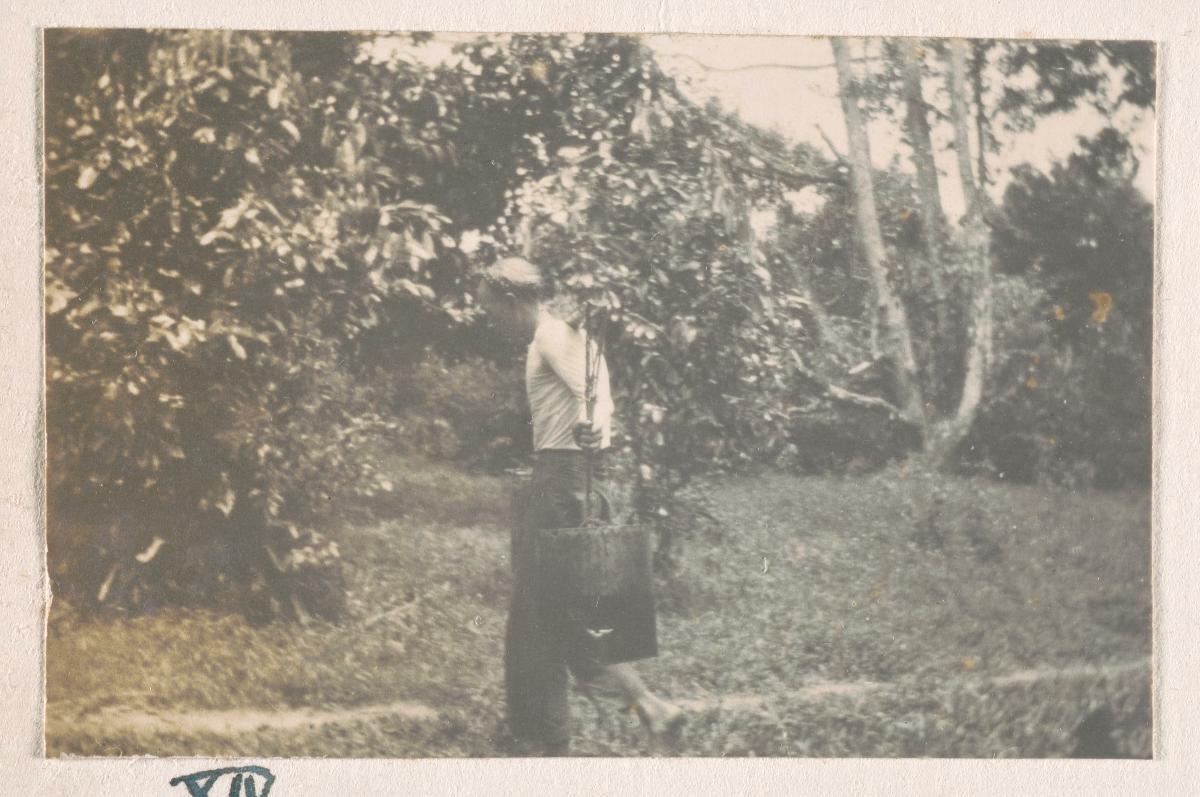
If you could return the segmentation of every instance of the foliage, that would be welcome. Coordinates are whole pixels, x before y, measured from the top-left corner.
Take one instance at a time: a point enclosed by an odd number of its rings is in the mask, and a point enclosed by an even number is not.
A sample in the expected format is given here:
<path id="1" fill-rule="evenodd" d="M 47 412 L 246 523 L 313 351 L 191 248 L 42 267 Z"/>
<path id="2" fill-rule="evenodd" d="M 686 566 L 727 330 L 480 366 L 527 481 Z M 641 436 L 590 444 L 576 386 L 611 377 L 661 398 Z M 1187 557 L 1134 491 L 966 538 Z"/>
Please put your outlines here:
<path id="1" fill-rule="evenodd" d="M 643 482 L 641 514 L 662 517 L 672 494 L 703 462 L 740 462 L 785 415 L 757 385 L 779 379 L 779 341 L 771 338 L 770 274 L 731 243 L 741 193 L 770 198 L 795 181 L 779 142 L 681 98 L 636 39 L 621 37 L 513 37 L 464 45 L 461 60 L 435 70 L 413 61 L 406 42 L 332 34 L 170 33 L 93 35 L 64 32 L 89 44 L 92 61 L 52 58 L 46 91 L 56 98 L 47 121 L 47 287 L 51 503 L 87 505 L 116 517 L 144 503 L 206 517 L 201 526 L 239 525 L 252 537 L 279 521 L 315 522 L 335 493 L 379 491 L 385 483 L 355 445 L 367 435 L 396 436 L 400 424 L 371 410 L 401 372 L 427 357 L 431 343 L 460 358 L 480 337 L 470 332 L 467 268 L 517 243 L 520 222 L 546 210 L 520 204 L 537 179 L 550 178 L 559 198 L 594 204 L 581 223 L 542 238 L 537 252 L 568 290 L 607 309 L 616 328 L 611 350 Z M 493 392 L 449 382 L 421 390 L 419 373 L 407 396 L 448 409 L 461 440 L 427 441 L 457 456 L 466 448 L 499 463 L 521 446 L 491 439 L 480 398 Z M 124 554 L 176 533 L 164 528 L 147 536 L 125 531 Z M 591 165 L 563 167 L 572 146 Z M 664 219 L 652 230 L 634 223 L 647 213 Z M 543 213 L 560 225 L 563 210 Z"/>
<path id="2" fill-rule="evenodd" d="M 943 260 L 940 275 L 945 304 L 944 313 L 951 329 L 937 334 L 938 294 L 934 287 L 930 264 L 921 244 L 921 218 L 912 178 L 895 167 L 872 172 L 881 231 L 889 256 L 889 276 L 893 288 L 903 300 L 913 332 L 914 344 L 927 399 L 943 411 L 955 405 L 959 396 L 951 384 L 953 374 L 961 370 L 965 347 L 964 335 L 950 332 L 965 329 L 969 278 L 955 238 L 942 241 Z M 842 335 L 824 339 L 813 359 L 824 357 L 841 384 L 855 381 L 847 371 L 875 359 L 870 338 L 871 300 L 865 265 L 854 228 L 852 198 L 847 186 L 830 186 L 822 192 L 824 200 L 816 210 L 802 215 L 783 209 L 771 248 L 797 268 L 807 270 L 812 299 L 841 323 Z M 869 393 L 891 399 L 895 398 L 885 391 Z M 891 435 L 895 430 L 884 426 L 880 431 Z M 847 427 L 847 434 L 854 435 L 859 432 Z M 880 451 L 891 450 L 884 443 Z"/>
<path id="3" fill-rule="evenodd" d="M 1108 114 L 1124 103 L 1145 109 L 1153 104 L 1156 88 L 1154 46 L 1147 42 L 1106 42 L 1094 41 L 1060 42 L 983 41 L 979 43 L 984 49 L 999 48 L 997 64 L 1005 80 L 998 90 L 993 113 L 1001 124 L 1012 130 L 1029 130 L 1036 124 L 1038 117 L 1072 109 L 1086 101 Z M 1113 76 L 1120 76 L 1119 93 L 1113 98 Z"/>
<path id="4" fill-rule="evenodd" d="M 67 53 L 49 46 L 48 94 L 61 98 L 47 115 L 47 289 L 49 480 L 51 503 L 84 505 L 113 517 L 150 509 L 181 513 L 203 527 L 236 527 L 260 541 L 277 518 L 312 520 L 337 490 L 375 490 L 371 464 L 354 456 L 354 441 L 387 425 L 359 401 L 335 366 L 364 330 L 377 326 L 379 315 L 453 314 L 433 301 L 430 240 L 446 221 L 434 208 L 409 196 L 411 185 L 380 166 L 357 105 L 361 87 L 336 75 L 303 74 L 291 57 L 315 49 L 343 71 L 353 66 L 354 39 L 318 34 L 245 34 L 195 31 L 144 35 L 113 32 L 90 79 L 64 84 L 76 66 Z M 418 168 L 432 154 L 418 132 L 389 127 L 386 115 L 371 118 L 372 127 L 388 127 L 388 159 Z M 420 80 L 415 67 L 393 62 L 384 69 L 399 91 Z M 184 533 L 168 524 L 153 533 L 179 543 Z M 131 40 L 146 59 L 140 68 L 129 68 Z M 404 108 L 406 118 L 421 119 L 416 109 Z"/>
<path id="5" fill-rule="evenodd" d="M 1148 343 L 1153 270 L 1153 207 L 1132 184 L 1139 166 L 1127 140 L 1111 127 L 1092 138 L 1081 140 L 1079 150 L 1043 174 L 1027 166 L 1017 169 L 1003 199 L 1004 219 L 995 236 L 997 262 L 1005 272 L 1036 275 L 1047 284 L 1054 302 L 1063 308 L 1065 331 L 1072 332 L 1091 323 L 1097 309 L 1092 293 L 1109 293 L 1113 301 L 1105 317 L 1126 318 L 1132 332 Z"/>
<path id="6" fill-rule="evenodd" d="M 422 360 L 401 371 L 383 368 L 370 380 L 386 398 L 400 429 L 396 439 L 398 450 L 419 457 L 431 457 L 457 462 L 469 467 L 484 467 L 490 470 L 516 466 L 527 459 L 532 447 L 529 413 L 524 395 L 523 368 L 515 361 L 496 362 L 473 357 L 456 360 L 431 352 Z"/>
<path id="7" fill-rule="evenodd" d="M 1028 168 L 1017 171 L 1005 195 L 1004 220 L 994 237 L 999 268 L 1022 277 L 1011 281 L 999 351 L 1007 353 L 995 372 L 995 387 L 967 443 L 967 461 L 986 462 L 1011 479 L 1062 481 L 1107 486 L 1150 483 L 1153 254 L 1153 208 L 1132 185 L 1137 166 L 1124 139 L 1110 129 L 1083 143 L 1080 151 L 1044 175 Z"/>
<path id="8" fill-rule="evenodd" d="M 50 551 L 56 589 L 111 592 L 143 556 L 187 557 L 186 548 L 200 547 L 205 571 L 224 571 L 234 550 L 256 571 L 273 572 L 294 550 L 327 550 L 309 537 L 346 498 L 365 508 L 404 507 L 409 501 L 372 454 L 378 445 L 495 468 L 513 465 L 528 445 L 516 358 L 477 319 L 471 272 L 501 253 L 528 253 L 571 302 L 592 304 L 612 367 L 636 513 L 663 525 L 663 553 L 703 507 L 685 489 L 704 471 L 763 465 L 843 470 L 878 466 L 910 449 L 913 441 L 886 415 L 837 403 L 811 374 L 887 399 L 889 375 L 870 360 L 870 309 L 853 241 L 843 167 L 688 98 L 636 37 L 503 35 L 467 42 L 436 67 L 418 58 L 422 35 L 61 30 L 48 33 L 46 144 L 48 479 L 52 524 Z M 892 279 L 920 325 L 928 322 L 928 274 L 915 240 L 912 187 L 898 168 L 879 175 L 885 236 L 894 256 Z M 1048 298 L 1075 314 L 1083 282 L 1107 274 L 1104 264 L 1073 272 L 1069 241 L 1036 239 L 1037 202 L 1013 200 L 1009 261 L 1051 254 L 1036 279 Z M 1125 196 L 1108 190 L 1130 159 L 1112 140 L 1098 142 L 1082 181 L 1106 200 L 1102 220 Z M 756 240 L 751 217 L 782 207 L 796 191 L 817 192 L 825 201 L 814 213 L 783 214 L 770 240 Z M 1145 100 L 1144 52 L 1113 46 L 1105 57 L 1125 65 L 1127 102 Z M 1044 178 L 1065 204 L 1064 226 L 1106 230 L 1067 201 L 1073 189 L 1057 173 Z M 957 367 L 957 349 L 930 344 L 918 353 L 927 373 Z M 228 588 L 208 576 L 171 593 L 215 595 Z M 1148 289 L 1118 296 L 1118 312 L 1149 302 Z M 1035 196 L 1047 193 L 1031 173 L 1017 181 Z M 1132 257 L 1140 238 L 1117 241 Z M 950 304 L 963 293 L 950 273 Z M 224 583 L 258 583 L 252 572 Z"/>
<path id="9" fill-rule="evenodd" d="M 494 234 L 514 249 L 526 248 L 562 291 L 597 310 L 596 334 L 604 336 L 636 469 L 638 508 L 643 519 L 669 517 L 674 495 L 702 468 L 736 465 L 780 450 L 786 439 L 787 350 L 804 342 L 796 294 L 775 288 L 773 276 L 744 239 L 749 209 L 757 202 L 778 203 L 785 189 L 835 178 L 812 152 L 789 153 L 779 141 L 747 127 L 714 108 L 700 108 L 686 100 L 655 64 L 645 46 L 630 38 L 589 37 L 570 49 L 555 37 L 515 38 L 505 52 L 509 64 L 486 71 L 510 74 L 529 115 L 551 115 L 557 137 L 538 138 L 538 164 L 528 167 L 531 180 L 509 194 L 504 224 Z M 497 49 L 489 44 L 465 51 L 483 68 Z"/>

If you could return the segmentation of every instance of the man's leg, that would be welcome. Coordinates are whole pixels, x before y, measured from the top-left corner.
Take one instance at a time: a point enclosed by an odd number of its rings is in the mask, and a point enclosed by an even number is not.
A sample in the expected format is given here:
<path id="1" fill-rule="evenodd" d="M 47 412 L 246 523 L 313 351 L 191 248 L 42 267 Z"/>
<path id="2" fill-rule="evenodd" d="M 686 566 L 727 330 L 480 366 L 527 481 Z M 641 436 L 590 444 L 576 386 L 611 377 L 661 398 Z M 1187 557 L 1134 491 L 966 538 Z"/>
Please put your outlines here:
<path id="1" fill-rule="evenodd" d="M 552 659 L 547 659 L 541 673 L 542 677 L 540 685 L 539 683 L 542 737 L 545 754 L 549 756 L 563 756 L 569 754 L 571 735 L 569 696 L 570 676 L 566 665 L 559 656 Z"/>
<path id="2" fill-rule="evenodd" d="M 656 695 L 650 690 L 631 663 L 619 663 L 606 665 L 596 664 L 578 666 L 573 669 L 584 690 L 620 699 L 626 705 L 635 708 L 654 741 L 670 737 L 679 732 L 686 718 L 680 708 Z"/>
<path id="3" fill-rule="evenodd" d="M 542 744 L 547 755 L 564 755 L 569 751 L 570 731 L 569 702 L 569 674 L 553 632 L 539 617 L 538 606 L 529 593 L 515 598 L 510 614 L 506 638 L 505 665 L 506 694 L 510 729 L 515 736 Z"/>
<path id="4" fill-rule="evenodd" d="M 530 489 L 527 485 L 518 489 L 513 496 L 512 525 L 510 560 L 512 571 L 512 593 L 506 627 L 504 658 L 505 697 L 509 730 L 516 737 L 526 740 L 538 740 L 540 735 L 537 701 L 538 690 L 536 661 L 539 654 L 537 606 L 533 582 L 534 568 L 532 542 L 529 529 L 533 507 L 530 502 Z"/>
<path id="5" fill-rule="evenodd" d="M 524 739 L 537 738 L 536 718 L 533 704 L 536 685 L 530 656 L 533 652 L 530 640 L 533 636 L 528 598 L 517 589 L 514 593 L 507 622 L 504 657 L 504 666 L 506 705 L 509 730 L 514 736 Z"/>
<path id="6" fill-rule="evenodd" d="M 535 562 L 532 536 L 519 528 L 514 530 L 512 550 L 513 577 L 513 593 L 506 631 L 505 654 L 505 682 L 509 727 L 514 736 L 538 744 L 546 755 L 564 755 L 569 751 L 570 727 L 568 694 L 569 676 L 563 653 L 561 622 L 553 607 L 544 606 L 544 596 L 539 594 L 534 573 Z"/>

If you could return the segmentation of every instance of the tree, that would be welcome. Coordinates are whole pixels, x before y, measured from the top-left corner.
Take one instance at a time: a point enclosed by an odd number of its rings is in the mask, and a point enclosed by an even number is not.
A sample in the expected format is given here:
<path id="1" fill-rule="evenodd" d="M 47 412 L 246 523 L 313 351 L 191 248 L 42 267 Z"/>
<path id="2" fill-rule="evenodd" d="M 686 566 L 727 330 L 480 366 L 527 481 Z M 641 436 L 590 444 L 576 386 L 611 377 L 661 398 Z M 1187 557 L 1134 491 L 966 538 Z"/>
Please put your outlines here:
<path id="1" fill-rule="evenodd" d="M 928 121 L 929 106 L 924 97 L 923 86 L 925 48 L 920 40 L 901 39 L 895 46 L 902 64 L 903 92 L 906 108 L 904 123 L 907 141 L 912 151 L 920 213 L 919 223 L 922 241 L 928 261 L 927 271 L 934 309 L 931 364 L 929 370 L 932 382 L 927 389 L 935 404 L 943 392 L 944 351 L 948 346 L 952 331 L 949 325 L 948 296 L 945 284 L 945 265 L 943 261 L 943 242 L 947 227 L 938 184 L 938 172 L 934 158 L 931 128 Z"/>
<path id="2" fill-rule="evenodd" d="M 919 39 L 897 41 L 896 49 L 902 62 L 903 91 L 906 110 L 904 120 L 907 142 L 911 148 L 917 181 L 917 192 L 922 214 L 921 225 L 921 237 L 936 275 L 940 276 L 942 242 L 946 221 L 940 198 L 937 167 L 934 159 L 931 128 L 928 120 L 929 106 L 925 99 L 922 85 L 925 49 Z M 939 294 L 939 300 L 946 298 Z"/>
<path id="3" fill-rule="evenodd" d="M 853 74 L 848 45 L 845 39 L 834 37 L 831 42 L 837 67 L 841 101 L 849 140 L 849 160 L 854 189 L 857 224 L 864 255 L 871 273 L 875 304 L 879 313 L 878 321 L 885 344 L 885 351 L 894 367 L 899 403 L 906 417 L 924 429 L 925 408 L 917 377 L 917 364 L 910 336 L 906 310 L 890 287 L 886 255 L 876 209 L 871 168 L 869 142 L 858 104 L 857 82 Z"/>
<path id="4" fill-rule="evenodd" d="M 963 390 L 953 420 L 948 424 L 945 437 L 948 451 L 963 440 L 984 398 L 993 358 L 993 286 L 989 226 L 995 226 L 1000 219 L 985 190 L 989 181 L 988 155 L 1000 145 L 992 131 L 996 123 L 1010 131 L 1029 131 L 1040 117 L 1072 109 L 1087 101 L 1109 115 L 1124 103 L 1145 107 L 1153 100 L 1153 48 L 1143 44 L 1086 42 L 1057 43 L 980 40 L 972 43 L 973 57 L 968 67 L 966 44 L 959 40 L 950 42 L 947 81 L 959 175 L 968 209 L 963 224 L 965 254 L 970 267 L 970 331 Z M 977 177 L 972 174 L 968 130 L 971 115 L 967 97 L 973 98 L 977 146 Z M 1110 84 L 1115 73 L 1125 86 L 1114 102 L 1110 97 Z M 998 72 L 1006 81 L 989 93 L 986 75 Z M 1030 73 L 1033 78 L 1032 88 L 1016 88 Z M 989 66 L 989 52 L 999 51 L 994 71 Z M 988 95 L 995 97 L 992 107 L 988 106 Z"/>
<path id="5" fill-rule="evenodd" d="M 103 567 L 90 587 L 92 600 L 110 595 L 117 562 L 133 562 L 134 556 L 184 557 L 189 546 L 219 551 L 237 572 L 213 572 L 209 590 L 219 590 L 218 575 L 249 586 L 279 570 L 268 548 L 331 550 L 312 534 L 292 533 L 288 523 L 310 524 L 336 492 L 374 492 L 380 479 L 371 462 L 353 456 L 354 446 L 373 433 L 387 433 L 386 424 L 334 366 L 384 307 L 445 315 L 422 264 L 435 257 L 443 216 L 429 205 L 412 200 L 409 182 L 372 165 L 371 132 L 386 129 L 393 138 L 393 159 L 418 172 L 426 161 L 422 141 L 387 128 L 386 118 L 357 119 L 358 90 L 345 76 L 354 63 L 358 37 L 329 34 L 247 34 L 213 31 L 84 35 L 89 58 L 77 64 L 54 38 L 76 33 L 49 32 L 46 143 L 48 490 L 54 520 L 73 506 L 82 518 L 110 518 L 93 539 L 69 552 L 51 535 L 51 556 L 81 555 L 82 567 Z M 417 68 L 401 65 L 373 72 L 399 86 L 421 84 Z M 420 120 L 417 106 L 404 113 Z"/>
<path id="6" fill-rule="evenodd" d="M 992 297 L 991 256 L 989 250 L 989 231 L 984 219 L 985 194 L 973 174 L 970 143 L 968 131 L 969 119 L 966 82 L 966 41 L 956 38 L 949 43 L 948 91 L 950 95 L 952 122 L 959 175 L 966 204 L 966 215 L 963 225 L 964 251 L 970 268 L 971 304 L 968 353 L 959 405 L 944 437 L 949 447 L 956 445 L 969 428 L 982 400 L 992 357 Z"/>
<path id="7" fill-rule="evenodd" d="M 751 208 L 781 204 L 783 192 L 815 183 L 838 182 L 838 174 L 811 152 L 792 152 L 779 139 L 751 128 L 713 106 L 696 106 L 657 67 L 650 52 L 636 38 L 591 36 L 569 48 L 548 37 L 513 38 L 502 72 L 520 76 L 514 88 L 523 96 L 542 99 L 554 113 L 544 138 L 562 142 L 511 196 L 503 222 L 493 233 L 502 249 L 528 252 L 567 294 L 598 309 L 607 326 L 608 354 L 633 467 L 636 508 L 641 519 L 660 523 L 660 559 L 669 559 L 677 515 L 688 510 L 680 500 L 691 479 L 704 468 L 736 466 L 777 454 L 788 442 L 789 345 L 805 332 L 790 326 L 793 293 L 779 290 L 752 234 Z M 545 82 L 528 73 L 528 64 L 544 60 L 562 71 Z"/>
<path id="8" fill-rule="evenodd" d="M 72 550 L 99 561 L 182 555 L 196 545 L 248 572 L 213 574 L 250 584 L 277 567 L 263 549 L 316 522 L 337 495 L 385 492 L 388 480 L 355 448 L 371 436 L 396 434 L 378 393 L 360 378 L 382 365 L 404 369 L 437 347 L 462 349 L 474 316 L 468 270 L 502 252 L 527 247 L 568 293 L 606 309 L 613 326 L 609 350 L 625 401 L 641 515 L 662 520 L 676 513 L 678 491 L 702 466 L 740 463 L 786 445 L 786 368 L 775 332 L 787 328 L 769 294 L 770 275 L 746 235 L 749 208 L 779 201 L 781 190 L 840 179 L 832 170 L 712 107 L 695 106 L 679 92 L 636 38 L 507 36 L 467 43 L 457 63 L 429 70 L 400 51 L 380 54 L 367 37 L 328 34 L 156 33 L 137 51 L 122 34 L 111 34 L 82 79 L 56 60 L 48 92 L 65 98 L 47 121 L 48 351 L 52 508 L 87 507 L 92 516 L 126 518 Z M 89 588 L 93 596 L 114 594 L 103 570 Z M 143 53 L 144 65 L 113 66 L 125 51 Z M 61 563 L 65 536 L 55 533 L 51 554 Z"/>

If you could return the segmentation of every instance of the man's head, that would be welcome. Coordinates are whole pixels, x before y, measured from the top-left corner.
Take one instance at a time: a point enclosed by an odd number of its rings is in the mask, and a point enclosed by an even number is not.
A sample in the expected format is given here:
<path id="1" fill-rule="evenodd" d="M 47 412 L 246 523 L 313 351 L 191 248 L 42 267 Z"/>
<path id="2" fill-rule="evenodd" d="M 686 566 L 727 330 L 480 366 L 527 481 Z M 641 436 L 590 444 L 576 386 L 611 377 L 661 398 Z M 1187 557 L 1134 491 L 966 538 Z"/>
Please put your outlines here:
<path id="1" fill-rule="evenodd" d="M 532 338 L 537 322 L 539 302 L 543 294 L 544 284 L 539 269 L 521 257 L 508 257 L 498 261 L 483 272 L 477 292 L 481 306 L 498 329 L 506 336 L 526 340 Z"/>

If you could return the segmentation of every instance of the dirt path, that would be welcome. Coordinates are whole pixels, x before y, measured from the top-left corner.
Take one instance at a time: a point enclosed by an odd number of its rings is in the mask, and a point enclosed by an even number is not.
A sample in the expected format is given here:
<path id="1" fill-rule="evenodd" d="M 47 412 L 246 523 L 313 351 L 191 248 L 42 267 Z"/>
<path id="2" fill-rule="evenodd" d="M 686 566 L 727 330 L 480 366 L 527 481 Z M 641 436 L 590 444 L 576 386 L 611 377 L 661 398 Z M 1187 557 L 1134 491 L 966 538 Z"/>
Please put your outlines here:
<path id="1" fill-rule="evenodd" d="M 82 724 L 106 731 L 121 730 L 150 735 L 158 733 L 193 734 L 203 733 L 226 737 L 263 730 L 291 731 L 329 725 L 341 725 L 387 717 L 397 717 L 417 721 L 436 721 L 440 715 L 434 707 L 418 702 L 402 702 L 329 710 L 302 709 L 273 711 L 255 709 L 203 710 L 190 712 L 145 710 L 111 707 L 76 715 L 63 707 L 47 706 L 47 736 L 53 736 L 55 727 L 68 724 L 77 727 Z M 1151 668 L 1149 658 L 1130 661 L 1096 666 L 1083 665 L 1060 668 L 1035 668 L 991 676 L 954 676 L 995 685 L 1021 684 L 1043 680 L 1072 679 L 1114 675 Z M 887 682 L 850 681 L 816 683 L 782 694 L 790 700 L 816 701 L 835 695 L 859 698 L 888 686 Z M 687 711 L 697 713 L 714 710 L 735 711 L 763 711 L 769 707 L 768 697 L 754 694 L 731 694 L 701 698 L 680 699 L 676 702 Z"/>
<path id="2" fill-rule="evenodd" d="M 1070 679 L 1116 675 L 1133 671 L 1150 669 L 1149 658 L 1102 665 L 1079 665 L 1061 668 L 1035 668 L 1015 671 L 999 675 L 959 676 L 954 678 L 976 680 L 981 683 L 1001 686 L 1028 683 L 1043 680 Z M 871 692 L 888 687 L 890 682 L 865 681 L 819 682 L 778 695 L 788 699 L 813 702 L 834 695 L 860 698 Z M 677 704 L 691 712 L 714 710 L 741 710 L 746 711 L 765 710 L 768 706 L 768 697 L 755 694 L 730 694 L 708 698 L 676 700 Z"/>
<path id="3" fill-rule="evenodd" d="M 85 724 L 111 730 L 130 731 L 141 734 L 170 733 L 194 734 L 201 733 L 230 736 L 263 730 L 290 731 L 329 725 L 340 725 L 392 716 L 419 721 L 434 721 L 440 716 L 434 708 L 418 702 L 397 702 L 393 703 L 329 710 L 298 709 L 277 711 L 256 709 L 202 710 L 187 712 L 165 710 L 161 711 L 115 707 L 106 707 L 98 711 L 70 717 L 60 715 L 48 706 L 47 736 L 52 735 L 56 724 Z"/>

